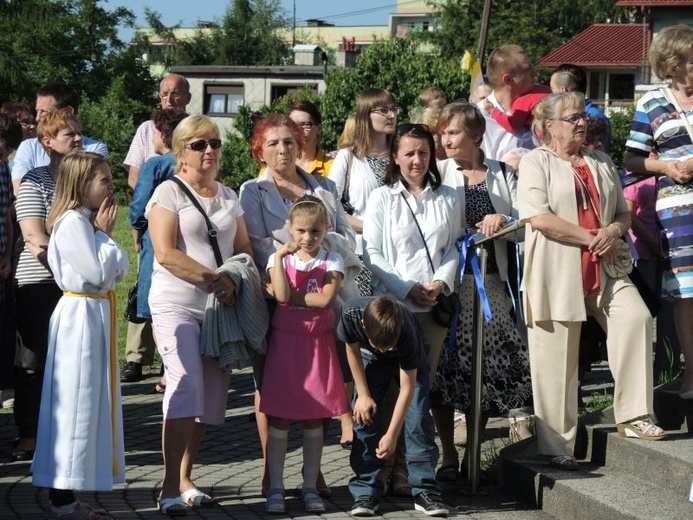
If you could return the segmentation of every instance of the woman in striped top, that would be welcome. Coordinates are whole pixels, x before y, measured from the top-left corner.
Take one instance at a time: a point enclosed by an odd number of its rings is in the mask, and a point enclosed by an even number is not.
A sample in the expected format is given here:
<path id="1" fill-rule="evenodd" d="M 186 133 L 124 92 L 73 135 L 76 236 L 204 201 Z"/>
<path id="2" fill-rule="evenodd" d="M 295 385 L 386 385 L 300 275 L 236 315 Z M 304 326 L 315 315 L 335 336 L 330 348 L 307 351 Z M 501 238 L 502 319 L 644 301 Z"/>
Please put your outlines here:
<path id="1" fill-rule="evenodd" d="M 50 317 L 62 294 L 47 265 L 46 253 L 49 239 L 45 225 L 53 199 L 59 166 L 63 156 L 74 150 L 82 149 L 82 139 L 79 124 L 71 109 L 63 109 L 44 116 L 38 128 L 38 139 L 50 157 L 50 165 L 30 170 L 22 180 L 16 202 L 16 211 L 24 242 L 24 248 L 20 256 L 16 274 L 16 296 L 17 330 L 21 340 L 16 360 L 17 370 L 14 415 L 19 437 L 18 444 L 12 454 L 12 460 L 31 460 L 34 454 L 43 376 L 48 342 L 47 334 Z"/>
<path id="2" fill-rule="evenodd" d="M 682 399 L 693 399 L 693 320 L 689 319 L 693 311 L 693 127 L 693 29 L 685 23 L 663 29 L 652 42 L 649 59 L 652 69 L 659 78 L 671 81 L 670 86 L 650 91 L 638 101 L 626 147 L 625 162 L 626 168 L 636 173 L 659 176 L 656 209 L 662 231 L 663 250 L 666 255 L 663 267 L 662 296 L 673 300 L 674 322 L 685 362 L 685 373 L 680 392 Z"/>

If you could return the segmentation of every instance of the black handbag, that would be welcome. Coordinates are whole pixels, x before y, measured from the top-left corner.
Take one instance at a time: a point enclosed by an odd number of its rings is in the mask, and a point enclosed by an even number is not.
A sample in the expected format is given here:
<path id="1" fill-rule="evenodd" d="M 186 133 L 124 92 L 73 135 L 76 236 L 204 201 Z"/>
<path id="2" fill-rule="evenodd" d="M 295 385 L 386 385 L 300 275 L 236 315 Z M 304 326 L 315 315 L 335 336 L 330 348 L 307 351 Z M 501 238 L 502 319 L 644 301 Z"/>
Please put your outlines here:
<path id="1" fill-rule="evenodd" d="M 448 296 L 441 292 L 438 296 L 436 305 L 431 310 L 433 320 L 439 325 L 443 327 L 449 328 L 452 324 L 455 317 L 459 313 L 460 307 L 459 296 L 453 291 Z M 431 269 L 435 272 L 431 257 L 423 233 L 411 207 L 409 205 L 403 193 L 401 193 L 402 197 L 411 213 L 414 221 L 421 236 Z"/>
<path id="2" fill-rule="evenodd" d="M 139 324 L 146 322 L 147 320 L 138 316 L 137 311 L 137 303 L 138 283 L 136 282 L 128 291 L 128 295 L 127 300 L 124 311 L 124 316 L 126 320 L 132 323 Z"/>

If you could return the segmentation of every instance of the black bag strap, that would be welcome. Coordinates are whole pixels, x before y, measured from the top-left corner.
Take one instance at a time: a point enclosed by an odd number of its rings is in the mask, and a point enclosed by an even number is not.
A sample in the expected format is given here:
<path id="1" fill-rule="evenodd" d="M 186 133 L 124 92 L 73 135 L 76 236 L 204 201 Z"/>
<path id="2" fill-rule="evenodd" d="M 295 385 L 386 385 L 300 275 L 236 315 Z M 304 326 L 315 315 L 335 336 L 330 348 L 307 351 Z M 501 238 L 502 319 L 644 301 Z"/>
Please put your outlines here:
<path id="1" fill-rule="evenodd" d="M 430 253 L 427 246 L 426 241 L 420 226 L 416 217 L 403 192 L 400 192 L 401 195 L 412 216 L 418 230 L 422 239 L 427 255 L 430 264 L 432 269 L 433 275 L 435 275 L 435 270 Z"/>
<path id="2" fill-rule="evenodd" d="M 343 206 L 347 207 L 349 204 L 349 199 L 350 177 L 351 169 L 354 156 L 352 149 L 347 148 L 348 154 L 347 165 L 345 177 L 345 183 L 341 199 Z"/>
<path id="3" fill-rule="evenodd" d="M 205 211 L 197 199 L 182 180 L 175 176 L 170 179 L 177 183 L 180 188 L 188 197 L 192 203 L 199 211 L 203 216 L 208 232 L 209 241 L 212 247 L 217 265 L 219 267 L 224 263 L 222 258 L 217 239 L 217 232 L 213 227 L 211 222 Z"/>

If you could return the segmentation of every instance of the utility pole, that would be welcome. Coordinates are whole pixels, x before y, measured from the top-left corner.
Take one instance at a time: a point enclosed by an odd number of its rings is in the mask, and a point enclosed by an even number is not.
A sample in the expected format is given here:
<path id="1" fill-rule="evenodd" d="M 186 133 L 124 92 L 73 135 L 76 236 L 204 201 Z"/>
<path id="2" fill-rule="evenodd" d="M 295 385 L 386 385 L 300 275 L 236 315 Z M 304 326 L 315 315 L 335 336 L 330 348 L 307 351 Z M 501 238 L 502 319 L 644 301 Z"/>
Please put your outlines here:
<path id="1" fill-rule="evenodd" d="M 484 5 L 481 24 L 478 48 L 477 53 L 477 58 L 480 63 L 483 63 L 483 57 L 484 55 L 487 37 L 491 6 L 491 0 L 485 0 Z"/>
<path id="2" fill-rule="evenodd" d="M 292 38 L 292 48 L 295 47 L 296 43 L 296 2 L 297 1 L 293 0 L 293 17 Z"/>

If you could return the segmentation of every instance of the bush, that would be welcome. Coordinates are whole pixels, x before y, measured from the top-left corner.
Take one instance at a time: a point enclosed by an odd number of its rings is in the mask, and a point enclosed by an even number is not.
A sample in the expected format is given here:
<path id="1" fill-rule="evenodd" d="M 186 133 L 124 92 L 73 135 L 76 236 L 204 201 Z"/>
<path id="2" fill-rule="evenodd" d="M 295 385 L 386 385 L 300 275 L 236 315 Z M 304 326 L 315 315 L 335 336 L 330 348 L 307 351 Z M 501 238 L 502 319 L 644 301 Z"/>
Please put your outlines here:
<path id="1" fill-rule="evenodd" d="M 122 205 L 128 205 L 131 198 L 131 191 L 127 184 L 127 176 L 122 165 L 135 132 L 141 121 L 148 117 L 149 108 L 141 102 L 129 98 L 126 93 L 124 76 L 114 78 L 104 97 L 97 100 L 88 99 L 82 102 L 79 114 L 82 125 L 83 132 L 90 137 L 104 142 L 108 146 L 116 192 L 117 202 Z"/>
<path id="2" fill-rule="evenodd" d="M 618 169 L 624 169 L 624 161 L 623 157 L 625 150 L 625 144 L 628 138 L 635 109 L 633 104 L 626 112 L 613 112 L 609 117 L 611 128 L 611 141 L 609 154 Z"/>

